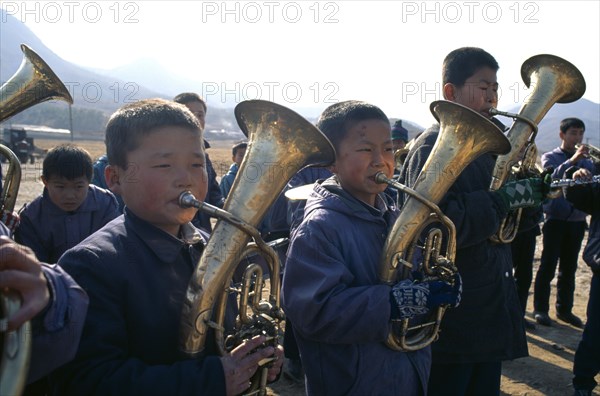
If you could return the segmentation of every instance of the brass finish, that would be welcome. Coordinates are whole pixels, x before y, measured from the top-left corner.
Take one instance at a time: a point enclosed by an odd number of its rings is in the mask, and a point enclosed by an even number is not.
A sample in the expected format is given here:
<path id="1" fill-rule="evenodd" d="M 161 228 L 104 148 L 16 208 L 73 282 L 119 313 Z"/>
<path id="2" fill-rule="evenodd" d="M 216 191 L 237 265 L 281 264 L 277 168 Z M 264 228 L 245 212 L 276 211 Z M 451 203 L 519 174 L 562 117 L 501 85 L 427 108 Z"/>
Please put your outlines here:
<path id="1" fill-rule="evenodd" d="M 588 151 L 588 152 L 587 156 L 595 163 L 600 163 L 600 148 L 598 148 L 592 145 L 588 144 L 576 144 L 575 147 L 577 149 L 581 146 L 587 147 Z"/>
<path id="2" fill-rule="evenodd" d="M 409 142 L 408 141 L 404 148 L 394 151 L 395 169 L 399 171 L 400 171 L 409 152 L 413 145 L 414 145 L 416 138 L 412 138 Z"/>
<path id="3" fill-rule="evenodd" d="M 5 181 L 3 185 L 0 206 L 0 214 L 5 211 L 12 212 L 15 206 L 18 193 L 20 186 L 21 175 L 22 173 L 20 161 L 14 152 L 4 145 L 0 144 L 0 155 L 1 155 L 8 159 L 9 166 L 6 175 Z"/>
<path id="4" fill-rule="evenodd" d="M 62 100 L 72 104 L 73 100 L 68 90 L 47 64 L 30 48 L 22 43 L 21 48 L 24 54 L 23 60 L 18 70 L 0 89 L 0 122 L 36 104 L 46 101 L 54 99 Z"/>
<path id="5" fill-rule="evenodd" d="M 479 114 L 459 104 L 445 101 L 437 101 L 430 104 L 431 111 L 440 123 L 440 130 L 435 144 L 412 189 L 386 178 L 383 174 L 378 174 L 377 180 L 388 184 L 409 195 L 386 241 L 379 269 L 379 278 L 384 284 L 393 285 L 400 279 L 405 279 L 415 270 L 422 272 L 425 280 L 439 279 L 450 283 L 455 272 L 454 260 L 456 252 L 456 234 L 454 225 L 441 211 L 437 205 L 467 165 L 484 153 L 503 154 L 510 150 L 510 144 L 499 128 Z M 425 323 L 410 327 L 408 319 L 392 323 L 392 330 L 388 336 L 387 345 L 394 350 L 414 351 L 427 346 L 436 339 L 446 306 L 440 306 Z M 417 268 L 413 268 L 414 253 L 417 248 L 423 249 L 423 262 L 417 264 Z M 424 246 L 417 246 L 419 239 L 426 228 L 435 223 L 434 228 L 428 232 Z M 447 229 L 447 241 L 442 244 L 442 234 L 439 223 Z"/>
<path id="6" fill-rule="evenodd" d="M 24 52 L 24 57 L 18 70 L 0 89 L 0 122 L 36 104 L 52 99 L 60 99 L 72 103 L 72 98 L 65 86 L 46 63 L 30 48 L 22 44 L 20 49 Z M 0 364 L 0 395 L 20 395 L 23 391 L 28 373 L 31 345 L 31 333 L 29 321 L 16 330 L 8 332 L 2 326 L 7 323 L 7 319 L 18 310 L 21 304 L 21 300 L 18 294 L 10 291 L 0 291 L 0 312 L 2 316 L 0 320 L 0 329 L 2 350 Z M 9 161 L 9 166 L 3 188 L 0 206 L 1 211 L 13 211 L 15 205 L 21 178 L 21 167 L 17 156 L 6 146 L 0 144 L 0 154 L 5 156 Z"/>
<path id="7" fill-rule="evenodd" d="M 183 196 L 179 203 L 183 206 L 194 206 L 218 219 L 215 227 L 189 284 L 183 308 L 180 348 L 187 356 L 197 356 L 204 349 L 209 328 L 216 329 L 216 341 L 222 354 L 225 352 L 222 320 L 225 314 L 227 293 L 231 292 L 230 285 L 231 277 L 241 258 L 248 253 L 247 244 L 252 237 L 255 245 L 250 245 L 250 249 L 257 249 L 265 253 L 269 263 L 271 288 L 268 301 L 257 301 L 256 291 L 249 291 L 253 298 L 243 294 L 240 298 L 245 305 L 240 308 L 241 324 L 248 327 L 251 323 L 270 321 L 278 328 L 277 322 L 283 319 L 284 315 L 279 302 L 279 261 L 274 251 L 265 244 L 256 228 L 267 211 L 292 176 L 306 166 L 327 166 L 335 160 L 335 152 L 329 140 L 315 127 L 298 114 L 282 106 L 267 101 L 253 100 L 239 103 L 235 109 L 236 118 L 242 130 L 249 138 L 248 148 L 230 192 L 222 210 Z M 266 375 L 266 367 L 260 375 L 261 389 Z M 254 312 L 250 316 L 248 308 Z M 256 273 L 254 268 L 249 273 Z"/>
<path id="8" fill-rule="evenodd" d="M 516 172 L 512 169 L 524 156 L 528 146 L 533 145 L 537 131 L 537 126 L 546 114 L 555 103 L 569 103 L 577 100 L 583 96 L 586 88 L 584 77 L 578 69 L 568 61 L 553 55 L 542 54 L 534 56 L 525 61 L 521 68 L 521 75 L 527 87 L 532 89 L 518 114 L 513 114 L 490 109 L 490 115 L 503 115 L 516 119 L 507 134 L 512 149 L 508 154 L 498 156 L 493 173 L 490 189 L 494 191 L 502 187 L 510 177 L 514 177 L 521 172 L 526 173 L 528 169 L 520 169 Z M 509 243 L 515 238 L 518 227 L 521 210 L 510 212 L 506 219 L 504 219 L 496 235 L 491 239 L 495 242 Z"/>

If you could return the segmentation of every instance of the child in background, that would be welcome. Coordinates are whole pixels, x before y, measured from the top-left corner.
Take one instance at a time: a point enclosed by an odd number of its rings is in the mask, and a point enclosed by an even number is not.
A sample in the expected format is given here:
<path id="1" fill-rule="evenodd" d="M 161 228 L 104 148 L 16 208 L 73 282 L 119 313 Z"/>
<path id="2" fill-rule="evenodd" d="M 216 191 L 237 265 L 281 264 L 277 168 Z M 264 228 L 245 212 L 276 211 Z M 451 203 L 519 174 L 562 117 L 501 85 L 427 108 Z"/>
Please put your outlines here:
<path id="1" fill-rule="evenodd" d="M 62 144 L 50 150 L 43 161 L 42 181 L 44 185 L 43 193 L 24 208 L 20 213 L 21 221 L 15 235 L 16 241 L 31 248 L 39 260 L 51 264 L 56 263 L 63 253 L 83 240 L 119 215 L 118 204 L 114 195 L 109 191 L 90 184 L 93 170 L 91 157 L 85 149 L 71 144 Z"/>
<path id="2" fill-rule="evenodd" d="M 228 196 L 238 171 L 241 163 L 244 157 L 247 147 L 247 142 L 237 142 L 232 148 L 232 160 L 233 162 L 230 167 L 229 170 L 221 179 L 219 187 L 224 198 Z"/>

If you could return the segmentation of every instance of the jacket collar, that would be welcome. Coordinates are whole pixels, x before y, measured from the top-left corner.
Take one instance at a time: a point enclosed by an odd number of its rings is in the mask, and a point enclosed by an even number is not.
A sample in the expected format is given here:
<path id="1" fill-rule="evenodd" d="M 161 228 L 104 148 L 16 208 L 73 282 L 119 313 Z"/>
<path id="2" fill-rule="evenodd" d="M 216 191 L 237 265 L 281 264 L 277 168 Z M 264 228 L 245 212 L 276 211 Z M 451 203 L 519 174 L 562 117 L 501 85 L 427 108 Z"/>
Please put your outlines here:
<path id="1" fill-rule="evenodd" d="M 183 248 L 192 246 L 201 251 L 206 244 L 208 238 L 208 234 L 194 227 L 191 223 L 187 223 L 181 226 L 180 237 L 177 238 L 162 230 L 137 216 L 131 211 L 126 208 L 124 209 L 125 222 L 130 228 L 162 262 L 171 263 L 175 261 Z"/>

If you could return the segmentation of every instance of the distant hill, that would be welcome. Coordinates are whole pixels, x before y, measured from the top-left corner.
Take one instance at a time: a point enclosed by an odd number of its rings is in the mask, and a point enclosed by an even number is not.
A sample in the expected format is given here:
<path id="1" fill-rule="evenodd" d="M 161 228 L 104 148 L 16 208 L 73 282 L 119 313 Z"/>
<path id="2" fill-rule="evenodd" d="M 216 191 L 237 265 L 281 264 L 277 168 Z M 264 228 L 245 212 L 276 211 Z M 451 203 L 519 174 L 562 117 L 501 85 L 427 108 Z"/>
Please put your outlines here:
<path id="1" fill-rule="evenodd" d="M 180 92 L 189 91 L 201 92 L 201 83 L 181 78 L 170 72 L 153 60 L 141 59 L 131 64 L 110 70 L 89 70 L 66 61 L 55 54 L 26 26 L 0 8 L 0 16 L 3 22 L 0 26 L 0 83 L 6 82 L 16 71 L 22 60 L 23 56 L 19 46 L 23 43 L 27 44 L 45 60 L 69 89 L 74 99 L 72 110 L 74 135 L 101 139 L 106 122 L 110 114 L 127 102 L 136 99 L 159 97 L 170 99 Z M 558 126 L 561 119 L 571 116 L 580 117 L 586 124 L 586 137 L 591 145 L 600 146 L 600 104 L 582 99 L 574 103 L 554 105 L 541 123 L 536 141 L 540 152 L 546 152 L 559 144 Z M 70 128 L 68 106 L 63 102 L 51 102 L 36 105 L 11 118 L 8 123 L 45 125 L 55 128 Z M 236 103 L 221 103 L 213 105 L 209 103 L 206 126 L 206 139 L 235 139 L 244 137 L 236 122 L 233 109 Z M 409 138 L 413 138 L 429 125 L 422 126 L 403 118 L 403 124 L 409 132 Z M 321 109 L 313 108 L 299 108 L 295 110 L 314 123 Z M 509 119 L 502 119 L 508 126 L 513 122 Z M 507 111 L 516 112 L 520 109 L 516 107 Z M 391 118 L 392 124 L 397 118 Z"/>
<path id="2" fill-rule="evenodd" d="M 560 144 L 559 131 L 559 127 L 561 120 L 570 117 L 576 117 L 582 119 L 586 126 L 584 141 L 597 147 L 600 147 L 600 104 L 592 102 L 586 99 L 581 99 L 575 102 L 566 104 L 555 104 L 542 120 L 538 126 L 538 133 L 535 140 L 539 152 L 543 153 L 556 147 Z M 508 125 L 512 125 L 511 119 L 502 118 L 500 119 Z M 511 112 L 519 112 L 520 106 L 507 110 Z"/>

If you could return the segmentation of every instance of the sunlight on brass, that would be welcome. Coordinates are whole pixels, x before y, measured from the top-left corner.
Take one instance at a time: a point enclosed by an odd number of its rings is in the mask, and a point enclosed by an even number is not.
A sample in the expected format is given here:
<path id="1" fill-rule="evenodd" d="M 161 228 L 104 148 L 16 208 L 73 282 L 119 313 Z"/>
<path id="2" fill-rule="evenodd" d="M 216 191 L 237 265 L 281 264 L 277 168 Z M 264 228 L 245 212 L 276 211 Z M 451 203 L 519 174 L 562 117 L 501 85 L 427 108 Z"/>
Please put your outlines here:
<path id="1" fill-rule="evenodd" d="M 542 54 L 534 56 L 525 61 L 521 68 L 521 75 L 524 82 L 531 90 L 518 114 L 513 114 L 499 111 L 495 109 L 490 110 L 491 115 L 497 114 L 515 118 L 514 122 L 507 134 L 512 147 L 508 154 L 498 156 L 493 173 L 490 190 L 495 191 L 502 187 L 511 177 L 516 178 L 518 173 L 525 174 L 535 173 L 535 169 L 527 169 L 525 161 L 522 169 L 515 172 L 514 167 L 523 159 L 528 147 L 534 143 L 537 132 L 537 126 L 550 109 L 556 103 L 569 103 L 577 100 L 582 97 L 586 89 L 585 80 L 580 71 L 568 61 L 553 55 Z M 521 215 L 521 209 L 509 212 L 507 217 L 503 220 L 497 234 L 490 239 L 498 243 L 510 243 L 516 235 Z"/>
<path id="2" fill-rule="evenodd" d="M 439 209 L 437 205 L 467 165 L 485 153 L 502 154 L 510 151 L 510 144 L 499 128 L 479 114 L 459 104 L 445 101 L 435 101 L 430 106 L 432 112 L 440 124 L 440 130 L 435 144 L 414 185 L 410 188 L 387 178 L 381 173 L 377 175 L 377 181 L 385 183 L 408 195 L 404 205 L 386 241 L 379 268 L 379 280 L 385 284 L 393 285 L 402 279 L 406 279 L 415 268 L 402 263 L 412 263 L 418 240 L 428 226 L 435 225 L 426 236 L 423 252 L 423 260 L 416 269 L 422 271 L 424 280 L 438 279 L 449 282 L 456 271 L 454 264 L 456 249 L 456 233 L 454 225 Z M 394 350 L 415 351 L 425 347 L 437 339 L 440 325 L 446 306 L 441 306 L 428 316 L 426 323 L 411 327 L 408 319 L 392 323 L 392 330 L 388 336 L 387 345 Z M 439 226 L 444 228 L 448 236 L 446 241 L 442 241 L 443 233 Z"/>
<path id="3" fill-rule="evenodd" d="M 221 354 L 225 354 L 223 331 L 223 323 L 231 278 L 241 258 L 253 251 L 260 251 L 264 256 L 270 269 L 270 288 L 268 301 L 258 301 L 243 295 L 239 300 L 249 302 L 238 310 L 244 315 L 239 324 L 247 326 L 256 320 L 266 320 L 273 317 L 273 326 L 278 328 L 278 323 L 285 318 L 280 305 L 280 263 L 276 252 L 261 239 L 257 228 L 266 213 L 290 179 L 305 166 L 328 166 L 335 160 L 335 152 L 329 140 L 314 126 L 298 114 L 283 106 L 268 101 L 252 100 L 239 103 L 234 110 L 240 129 L 248 136 L 248 147 L 235 180 L 222 210 L 189 198 L 192 205 L 218 219 L 210 238 L 197 265 L 189 284 L 183 306 L 180 345 L 180 349 L 188 356 L 197 356 L 204 350 L 209 326 L 215 329 L 216 342 Z M 254 394 L 257 387 L 262 389 L 257 394 L 264 394 L 267 367 L 260 369 L 249 392 Z M 252 293 L 256 296 L 257 291 L 245 289 L 241 293 Z M 250 167 L 257 172 L 249 172 Z"/>

